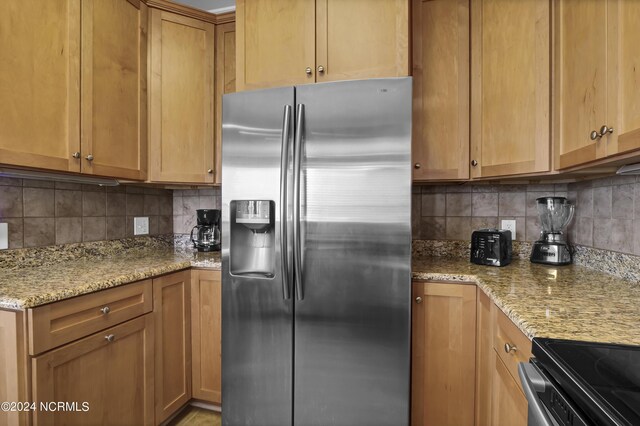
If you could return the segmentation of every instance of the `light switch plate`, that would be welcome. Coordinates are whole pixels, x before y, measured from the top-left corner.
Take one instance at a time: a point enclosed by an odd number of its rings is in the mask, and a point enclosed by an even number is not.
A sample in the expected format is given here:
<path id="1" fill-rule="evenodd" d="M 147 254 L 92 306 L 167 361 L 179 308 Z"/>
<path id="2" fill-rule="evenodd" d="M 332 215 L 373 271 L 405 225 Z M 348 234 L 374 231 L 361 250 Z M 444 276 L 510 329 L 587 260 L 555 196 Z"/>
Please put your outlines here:
<path id="1" fill-rule="evenodd" d="M 501 223 L 501 229 L 510 230 L 512 235 L 512 240 L 516 240 L 516 220 L 502 220 Z"/>
<path id="2" fill-rule="evenodd" d="M 0 223 L 0 249 L 8 249 L 8 224 L 6 223 Z"/>
<path id="3" fill-rule="evenodd" d="M 149 233 L 149 218 L 147 217 L 135 217 L 134 220 L 134 235 L 148 235 Z"/>

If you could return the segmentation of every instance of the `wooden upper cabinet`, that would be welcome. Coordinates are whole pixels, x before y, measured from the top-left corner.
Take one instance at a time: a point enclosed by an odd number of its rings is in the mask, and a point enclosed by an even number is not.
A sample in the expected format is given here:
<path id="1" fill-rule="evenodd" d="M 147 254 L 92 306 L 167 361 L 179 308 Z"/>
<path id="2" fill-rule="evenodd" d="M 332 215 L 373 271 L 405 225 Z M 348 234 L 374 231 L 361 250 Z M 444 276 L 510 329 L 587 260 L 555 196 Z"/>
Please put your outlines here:
<path id="1" fill-rule="evenodd" d="M 413 177 L 414 181 L 427 180 L 454 180 L 469 179 L 469 0 L 437 0 L 433 1 L 413 0 L 413 132 L 412 141 Z"/>
<path id="2" fill-rule="evenodd" d="M 315 0 L 236 0 L 236 36 L 237 90 L 244 90 L 310 83 L 315 81 Z M 311 73 L 305 72 L 308 67 Z"/>
<path id="3" fill-rule="evenodd" d="M 224 24 L 216 25 L 215 34 L 216 39 L 215 60 L 215 124 L 215 157 L 216 165 L 215 182 L 219 184 L 222 176 L 221 169 L 222 118 L 222 95 L 235 92 L 236 88 L 236 39 L 235 22 L 231 22 Z"/>
<path id="4" fill-rule="evenodd" d="M 0 64 L 0 163 L 21 166 L 80 172 L 80 160 L 72 158 L 73 152 L 80 152 L 80 0 L 50 0 L 42 2 L 15 0 L 4 0 L 0 17 L 0 51 L 3 55 Z"/>
<path id="5" fill-rule="evenodd" d="M 155 9 L 151 13 L 150 43 L 151 47 L 150 62 L 150 144 L 149 181 L 159 182 L 213 183 L 215 174 L 214 149 L 214 24 Z"/>
<path id="6" fill-rule="evenodd" d="M 405 76 L 409 75 L 409 0 L 387 0 L 383 1 L 359 0 L 316 0 L 316 82 L 384 77 Z"/>
<path id="7" fill-rule="evenodd" d="M 472 284 L 461 284 L 422 282 L 413 282 L 412 337 L 411 426 L 440 425 L 474 425 L 474 413 L 476 342 L 476 286 Z"/>
<path id="8" fill-rule="evenodd" d="M 637 24 L 640 19 L 640 3 L 632 0 L 612 0 L 593 2 L 574 0 L 563 0 L 555 3 L 555 102 L 556 110 L 554 119 L 555 127 L 556 168 L 563 169 L 584 164 L 610 156 L 640 149 L 640 52 L 636 46 L 640 37 L 640 29 Z M 591 138 L 593 130 L 600 134 L 602 126 L 613 128 L 613 132 Z M 588 19 L 600 20 L 600 25 L 592 25 Z"/>
<path id="9" fill-rule="evenodd" d="M 545 172 L 550 170 L 550 2 L 537 0 L 473 0 L 471 4 L 471 80 L 471 178 L 490 177 Z"/>
<path id="10" fill-rule="evenodd" d="M 409 0 L 387 0 L 383 1 L 351 0 L 347 2 L 338 0 L 237 0 L 236 5 L 237 47 L 237 90 L 245 90 L 328 81 L 385 77 L 405 76 L 409 74 Z"/>
<path id="11" fill-rule="evenodd" d="M 147 155 L 147 6 L 138 0 L 84 0 L 82 4 L 82 118 L 81 133 L 82 173 L 138 180 L 146 180 Z"/>

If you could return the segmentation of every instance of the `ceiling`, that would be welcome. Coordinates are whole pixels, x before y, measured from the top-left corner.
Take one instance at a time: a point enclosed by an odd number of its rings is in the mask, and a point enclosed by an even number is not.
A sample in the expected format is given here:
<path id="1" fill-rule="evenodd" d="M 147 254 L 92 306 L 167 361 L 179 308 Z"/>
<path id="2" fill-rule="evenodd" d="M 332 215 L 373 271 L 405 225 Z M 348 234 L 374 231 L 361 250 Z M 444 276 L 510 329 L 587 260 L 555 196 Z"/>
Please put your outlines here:
<path id="1" fill-rule="evenodd" d="M 214 13 L 222 13 L 230 11 L 235 9 L 235 0 L 173 0 L 174 2 L 186 5 Z"/>

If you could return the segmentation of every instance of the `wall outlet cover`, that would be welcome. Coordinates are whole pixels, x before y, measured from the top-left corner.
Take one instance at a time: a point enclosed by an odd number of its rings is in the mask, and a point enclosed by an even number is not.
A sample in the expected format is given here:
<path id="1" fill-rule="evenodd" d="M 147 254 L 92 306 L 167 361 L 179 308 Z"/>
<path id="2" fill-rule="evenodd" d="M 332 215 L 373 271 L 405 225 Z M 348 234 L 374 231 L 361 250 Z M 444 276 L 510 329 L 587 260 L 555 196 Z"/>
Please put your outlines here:
<path id="1" fill-rule="evenodd" d="M 516 240 L 516 220 L 502 220 L 501 223 L 501 229 L 510 230 L 512 235 L 512 240 Z"/>
<path id="2" fill-rule="evenodd" d="M 149 218 L 147 217 L 135 217 L 134 220 L 134 235 L 148 235 L 149 233 Z"/>
<path id="3" fill-rule="evenodd" d="M 0 223 L 0 249 L 8 249 L 8 224 L 6 223 Z"/>

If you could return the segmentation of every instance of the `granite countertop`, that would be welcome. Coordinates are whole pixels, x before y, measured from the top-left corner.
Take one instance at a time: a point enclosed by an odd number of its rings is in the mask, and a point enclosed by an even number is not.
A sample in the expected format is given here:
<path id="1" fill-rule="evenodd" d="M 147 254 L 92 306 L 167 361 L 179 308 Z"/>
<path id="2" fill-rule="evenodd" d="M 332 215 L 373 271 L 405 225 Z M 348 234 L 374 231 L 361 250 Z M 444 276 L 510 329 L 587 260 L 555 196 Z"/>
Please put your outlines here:
<path id="1" fill-rule="evenodd" d="M 220 252 L 199 253 L 189 249 L 176 249 L 168 248 L 131 250 L 121 255 L 61 262 L 55 265 L 5 270 L 0 270 L 0 308 L 9 309 L 25 309 L 76 296 L 192 267 L 214 269 L 221 269 Z"/>
<path id="2" fill-rule="evenodd" d="M 500 268 L 472 265 L 466 258 L 453 257 L 415 257 L 412 266 L 414 279 L 475 282 L 514 322 L 528 337 L 547 337 L 640 345 L 640 285 L 581 266 L 550 267 L 532 264 L 527 260 L 515 260 L 508 266 Z M 221 266 L 220 252 L 198 253 L 189 248 L 167 247 L 128 250 L 122 254 L 65 261 L 49 266 L 9 269 L 0 269 L 0 309 L 25 309 L 191 267 L 220 270 Z"/>
<path id="3" fill-rule="evenodd" d="M 640 284 L 625 280 L 581 266 L 574 265 L 555 267 L 533 264 L 526 260 L 513 260 L 511 264 L 502 268 L 475 265 L 462 258 L 426 257 L 414 259 L 412 267 L 414 279 L 457 281 L 474 281 L 518 327 L 529 337 L 547 337 L 577 340 L 640 345 Z"/>

